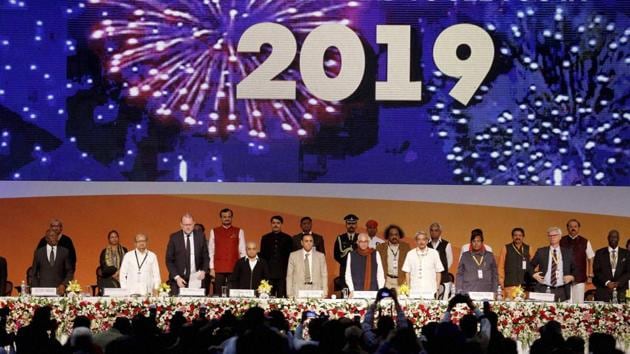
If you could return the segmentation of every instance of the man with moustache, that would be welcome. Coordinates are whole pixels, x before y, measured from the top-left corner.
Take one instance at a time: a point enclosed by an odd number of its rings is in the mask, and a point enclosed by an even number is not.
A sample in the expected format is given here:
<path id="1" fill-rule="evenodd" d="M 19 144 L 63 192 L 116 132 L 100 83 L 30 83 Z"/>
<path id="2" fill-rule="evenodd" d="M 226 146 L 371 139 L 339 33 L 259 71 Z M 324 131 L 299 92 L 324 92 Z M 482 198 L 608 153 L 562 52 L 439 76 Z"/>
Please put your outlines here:
<path id="1" fill-rule="evenodd" d="M 570 285 L 574 280 L 574 275 L 576 271 L 575 264 L 573 261 L 573 252 L 568 248 L 561 247 L 560 241 L 562 232 L 559 227 L 551 227 L 547 230 L 547 234 L 549 241 L 549 246 L 543 247 L 538 249 L 531 261 L 531 266 L 534 272 L 533 277 L 538 283 L 536 286 L 536 292 L 544 292 L 549 291 L 555 294 L 555 301 L 565 301 L 569 299 L 571 294 Z"/>
<path id="2" fill-rule="evenodd" d="M 620 237 L 618 230 L 611 230 L 608 234 L 608 246 L 597 250 L 594 258 L 593 267 L 594 276 L 593 281 L 596 287 L 595 300 L 600 301 L 611 301 L 613 292 L 617 290 L 617 298 L 619 302 L 623 302 L 630 278 L 630 252 L 618 246 Z"/>
<path id="3" fill-rule="evenodd" d="M 272 286 L 271 295 L 278 297 L 286 297 L 286 279 L 288 262 L 292 247 L 292 240 L 290 236 L 282 231 L 283 220 L 282 216 L 277 215 L 271 217 L 271 232 L 262 236 L 261 243 L 260 257 L 265 260 L 269 268 L 269 281 Z"/>
<path id="4" fill-rule="evenodd" d="M 380 256 L 385 274 L 385 287 L 398 289 L 400 285 L 404 284 L 406 280 L 404 271 L 402 269 L 405 258 L 407 254 L 410 250 L 410 246 L 406 242 L 402 242 L 401 239 L 404 238 L 404 232 L 399 226 L 391 224 L 384 230 L 384 235 L 386 242 L 377 245 L 376 249 Z"/>
<path id="5" fill-rule="evenodd" d="M 531 278 L 530 253 L 530 246 L 524 243 L 525 232 L 523 228 L 517 227 L 512 230 L 512 242 L 504 246 L 501 250 L 498 267 L 499 278 L 499 282 L 503 287 L 506 299 L 511 297 L 508 295 L 513 292 L 515 287 L 522 286 L 524 289 L 530 276 Z"/>
<path id="6" fill-rule="evenodd" d="M 305 216 L 300 220 L 300 225 L 302 232 L 293 236 L 292 238 L 293 242 L 293 246 L 292 251 L 302 250 L 302 244 L 301 242 L 304 235 L 312 235 L 314 242 L 314 247 L 318 252 L 325 253 L 324 239 L 322 235 L 312 232 L 312 220 L 309 216 Z"/>
<path id="7" fill-rule="evenodd" d="M 210 230 L 208 242 L 208 248 L 210 261 L 209 266 L 210 277 L 215 278 L 213 292 L 215 294 L 221 294 L 221 287 L 227 284 L 230 278 L 230 274 L 237 260 L 246 256 L 246 246 L 244 230 L 233 225 L 233 218 L 234 214 L 232 210 L 228 208 L 223 208 L 219 213 L 221 225 Z"/>
<path id="8" fill-rule="evenodd" d="M 570 298 L 572 303 L 577 304 L 583 303 L 585 290 L 585 282 L 591 282 L 593 277 L 592 270 L 594 254 L 590 241 L 579 234 L 581 225 L 577 219 L 570 219 L 567 223 L 567 227 L 568 235 L 563 236 L 560 242 L 560 246 L 571 250 L 576 269 L 575 274 L 575 279 L 571 286 Z"/>
<path id="9" fill-rule="evenodd" d="M 444 300 L 448 300 L 450 296 L 451 282 L 449 276 L 449 270 L 453 262 L 453 252 L 451 243 L 441 237 L 442 233 L 442 229 L 440 223 L 435 222 L 430 225 L 429 231 L 431 239 L 427 247 L 437 250 L 440 257 L 440 260 L 444 269 L 441 274 L 441 282 L 444 286 L 444 292 L 441 298 Z"/>
<path id="10" fill-rule="evenodd" d="M 370 238 L 369 247 L 376 250 L 376 246 L 381 243 L 383 243 L 386 241 L 381 238 L 377 236 L 378 230 L 378 222 L 374 220 L 368 220 L 365 225 L 367 233 Z"/>
<path id="11" fill-rule="evenodd" d="M 347 258 L 348 254 L 357 248 L 357 236 L 356 229 L 359 218 L 353 214 L 347 214 L 344 218 L 346 229 L 346 233 L 337 236 L 334 247 L 334 258 L 340 265 L 339 275 L 335 280 L 335 291 L 337 291 L 347 287 L 344 277 L 345 277 Z"/>

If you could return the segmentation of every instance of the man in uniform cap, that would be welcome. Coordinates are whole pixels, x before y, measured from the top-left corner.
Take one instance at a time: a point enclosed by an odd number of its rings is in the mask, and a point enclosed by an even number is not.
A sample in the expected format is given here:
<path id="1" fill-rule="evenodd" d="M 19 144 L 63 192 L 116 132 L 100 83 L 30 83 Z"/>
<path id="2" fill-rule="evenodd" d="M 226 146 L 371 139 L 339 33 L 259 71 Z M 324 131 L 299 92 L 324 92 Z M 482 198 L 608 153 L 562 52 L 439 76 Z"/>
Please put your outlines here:
<path id="1" fill-rule="evenodd" d="M 359 219 L 355 214 L 347 214 L 344 218 L 346 229 L 346 233 L 337 236 L 334 247 L 334 258 L 340 265 L 339 277 L 335 278 L 335 291 L 340 290 L 347 287 L 344 278 L 348 254 L 357 248 L 357 242 L 358 236 L 356 232 L 357 223 Z"/>

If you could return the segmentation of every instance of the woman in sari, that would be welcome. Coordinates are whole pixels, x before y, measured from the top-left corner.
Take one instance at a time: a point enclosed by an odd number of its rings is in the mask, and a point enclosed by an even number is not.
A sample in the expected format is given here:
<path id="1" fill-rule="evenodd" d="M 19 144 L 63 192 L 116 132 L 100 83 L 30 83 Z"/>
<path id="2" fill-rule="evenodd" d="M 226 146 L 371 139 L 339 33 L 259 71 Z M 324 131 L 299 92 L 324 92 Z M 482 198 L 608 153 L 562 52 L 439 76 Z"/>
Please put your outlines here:
<path id="1" fill-rule="evenodd" d="M 108 245 L 100 254 L 100 276 L 98 279 L 98 285 L 100 294 L 101 296 L 104 288 L 120 288 L 119 275 L 119 271 L 124 254 L 127 252 L 127 249 L 119 244 L 119 235 L 117 231 L 113 230 L 108 233 Z"/>

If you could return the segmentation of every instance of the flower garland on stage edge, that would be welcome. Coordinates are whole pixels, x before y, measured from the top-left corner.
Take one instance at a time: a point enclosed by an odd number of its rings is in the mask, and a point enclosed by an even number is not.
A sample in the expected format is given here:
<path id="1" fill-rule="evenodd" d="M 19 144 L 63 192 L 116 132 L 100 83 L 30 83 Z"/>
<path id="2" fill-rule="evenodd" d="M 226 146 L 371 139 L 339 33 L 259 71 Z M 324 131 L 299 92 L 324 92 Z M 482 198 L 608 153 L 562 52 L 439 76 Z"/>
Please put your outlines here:
<path id="1" fill-rule="evenodd" d="M 162 328 L 166 328 L 173 314 L 179 310 L 190 320 L 198 317 L 201 304 L 206 305 L 208 318 L 218 318 L 229 310 L 236 316 L 240 316 L 249 308 L 257 305 L 263 307 L 266 311 L 280 310 L 288 320 L 292 329 L 298 324 L 303 311 L 311 310 L 328 315 L 332 319 L 359 316 L 363 317 L 370 303 L 366 300 L 333 301 L 329 300 L 310 300 L 296 301 L 285 299 L 272 299 L 261 301 L 254 299 L 212 298 L 145 297 L 131 298 L 50 298 L 27 297 L 0 299 L 0 307 L 8 306 L 11 312 L 8 321 L 8 331 L 15 332 L 22 326 L 30 322 L 34 309 L 41 306 L 52 305 L 53 315 L 59 323 L 57 335 L 61 337 L 70 333 L 73 321 L 76 316 L 85 315 L 92 321 L 92 328 L 97 331 L 108 330 L 117 316 L 132 317 L 139 314 L 147 315 L 151 304 L 155 305 L 158 312 L 158 325 Z M 538 329 L 551 319 L 561 322 L 564 336 L 577 335 L 586 339 L 592 332 L 605 332 L 613 335 L 626 346 L 630 344 L 630 305 L 591 304 L 587 305 L 551 304 L 525 302 L 498 302 L 492 304 L 492 310 L 498 314 L 498 326 L 504 335 L 529 345 L 538 337 Z M 401 306 L 418 331 L 427 322 L 440 320 L 446 308 L 446 303 L 437 301 L 401 300 Z M 452 319 L 456 322 L 469 311 L 467 307 L 460 305 L 454 311 Z M 388 314 L 394 307 L 384 303 L 379 311 Z"/>

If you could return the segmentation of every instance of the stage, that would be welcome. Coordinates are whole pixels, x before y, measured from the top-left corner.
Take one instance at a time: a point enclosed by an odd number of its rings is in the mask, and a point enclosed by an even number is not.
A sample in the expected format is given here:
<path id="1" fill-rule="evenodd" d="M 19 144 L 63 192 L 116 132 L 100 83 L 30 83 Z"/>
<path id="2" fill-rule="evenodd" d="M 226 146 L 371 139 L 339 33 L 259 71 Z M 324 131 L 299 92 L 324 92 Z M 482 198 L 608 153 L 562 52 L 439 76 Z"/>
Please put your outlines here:
<path id="1" fill-rule="evenodd" d="M 66 336 L 71 329 L 73 319 L 79 315 L 88 316 L 92 321 L 92 330 L 101 331 L 108 329 L 117 316 L 132 317 L 140 313 L 148 314 L 149 306 L 154 305 L 158 312 L 158 325 L 164 328 L 175 311 L 182 311 L 189 320 L 196 318 L 202 305 L 206 305 L 208 318 L 219 318 L 225 311 L 230 310 L 238 317 L 250 307 L 257 305 L 267 310 L 281 309 L 293 329 L 298 324 L 302 311 L 309 309 L 326 313 L 332 318 L 363 316 L 370 302 L 361 299 L 341 300 L 326 299 L 297 301 L 288 299 L 220 298 L 166 297 L 130 298 L 84 297 L 0 297 L 0 307 L 9 306 L 10 312 L 7 326 L 9 331 L 16 331 L 29 322 L 35 307 L 45 305 L 52 305 L 55 318 L 59 321 L 57 336 L 61 338 Z M 515 339 L 526 347 L 538 337 L 538 328 L 550 320 L 557 320 L 562 324 L 564 337 L 578 335 L 586 340 L 592 332 L 603 332 L 613 334 L 621 347 L 630 348 L 630 305 L 626 304 L 591 303 L 580 305 L 521 301 L 519 302 L 492 302 L 492 310 L 499 315 L 499 328 L 505 336 Z M 447 303 L 443 301 L 427 301 L 404 299 L 400 303 L 418 331 L 427 322 L 440 320 L 446 308 Z M 455 309 L 454 320 L 458 321 L 461 316 L 469 311 L 461 305 Z M 385 303 L 383 307 L 385 312 L 390 311 L 391 306 Z"/>

